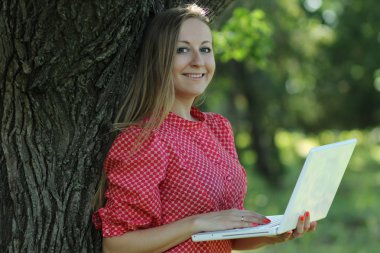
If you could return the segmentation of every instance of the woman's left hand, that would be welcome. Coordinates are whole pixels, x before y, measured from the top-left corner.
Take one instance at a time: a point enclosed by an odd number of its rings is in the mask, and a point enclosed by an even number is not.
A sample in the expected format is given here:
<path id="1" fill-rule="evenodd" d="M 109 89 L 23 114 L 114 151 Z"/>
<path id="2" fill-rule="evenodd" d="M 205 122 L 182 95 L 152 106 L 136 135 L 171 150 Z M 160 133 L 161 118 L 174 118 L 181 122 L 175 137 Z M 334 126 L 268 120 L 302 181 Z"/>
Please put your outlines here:
<path id="1" fill-rule="evenodd" d="M 276 243 L 294 239 L 302 237 L 306 232 L 308 232 L 315 231 L 317 227 L 317 223 L 316 221 L 312 222 L 310 220 L 310 214 L 307 210 L 304 215 L 302 215 L 299 217 L 297 225 L 295 229 L 282 234 L 278 236 L 277 237 Z"/>
<path id="2" fill-rule="evenodd" d="M 310 213 L 305 211 L 304 215 L 301 215 L 298 220 L 297 225 L 295 229 L 276 236 L 258 237 L 238 239 L 235 239 L 233 243 L 233 248 L 239 250 L 253 249 L 261 247 L 265 245 L 275 244 L 284 242 L 295 239 L 301 237 L 308 232 L 315 231 L 317 226 L 317 221 L 311 222 L 310 219 Z"/>
<path id="3" fill-rule="evenodd" d="M 291 236 L 293 239 L 297 238 L 302 237 L 304 233 L 312 231 L 315 231 L 317 226 L 317 222 L 316 221 L 312 222 L 310 222 L 310 214 L 307 210 L 304 215 L 300 216 L 297 225 L 297 227 L 292 231 Z"/>

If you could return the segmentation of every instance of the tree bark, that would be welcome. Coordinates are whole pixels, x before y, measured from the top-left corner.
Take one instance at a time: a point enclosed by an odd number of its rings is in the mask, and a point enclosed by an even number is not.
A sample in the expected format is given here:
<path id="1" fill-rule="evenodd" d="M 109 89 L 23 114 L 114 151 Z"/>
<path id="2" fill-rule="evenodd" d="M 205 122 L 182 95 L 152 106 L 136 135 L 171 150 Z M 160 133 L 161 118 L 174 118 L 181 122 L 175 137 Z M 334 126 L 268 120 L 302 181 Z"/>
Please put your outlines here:
<path id="1" fill-rule="evenodd" d="M 101 252 L 101 237 L 91 223 L 91 203 L 101 172 L 102 163 L 113 137 L 109 127 L 119 104 L 125 95 L 131 75 L 135 69 L 136 51 L 140 44 L 142 32 L 148 18 L 158 12 L 186 1 L 168 1 L 150 0 L 138 1 L 106 0 L 82 1 L 4 0 L 0 8 L 0 141 L 0 252 Z M 217 1 L 204 1 L 196 2 L 209 9 L 211 18 L 219 14 L 233 0 Z"/>

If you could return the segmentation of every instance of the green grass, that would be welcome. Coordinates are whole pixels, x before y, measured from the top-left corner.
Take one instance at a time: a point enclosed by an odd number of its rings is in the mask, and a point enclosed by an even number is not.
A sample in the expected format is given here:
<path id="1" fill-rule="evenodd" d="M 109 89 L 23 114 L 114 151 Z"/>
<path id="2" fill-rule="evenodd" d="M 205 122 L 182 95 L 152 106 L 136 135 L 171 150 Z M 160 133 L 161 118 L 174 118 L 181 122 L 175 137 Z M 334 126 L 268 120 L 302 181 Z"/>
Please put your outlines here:
<path id="1" fill-rule="evenodd" d="M 274 189 L 255 172 L 247 171 L 249 184 L 245 207 L 267 215 L 283 213 L 298 176 L 308 149 L 313 146 L 351 138 L 358 138 L 358 143 L 328 215 L 325 219 L 319 221 L 317 231 L 307 234 L 303 237 L 293 241 L 265 247 L 252 251 L 244 252 L 269 253 L 279 252 L 283 253 L 306 252 L 311 253 L 318 252 L 341 253 L 366 253 L 379 252 L 380 243 L 380 134 L 378 129 L 365 132 L 356 131 L 346 132 L 335 132 L 327 131 L 315 136 L 305 136 L 299 133 L 279 132 L 276 136 L 276 143 L 280 149 L 281 158 L 285 165 L 287 173 L 283 178 L 283 187 Z"/>

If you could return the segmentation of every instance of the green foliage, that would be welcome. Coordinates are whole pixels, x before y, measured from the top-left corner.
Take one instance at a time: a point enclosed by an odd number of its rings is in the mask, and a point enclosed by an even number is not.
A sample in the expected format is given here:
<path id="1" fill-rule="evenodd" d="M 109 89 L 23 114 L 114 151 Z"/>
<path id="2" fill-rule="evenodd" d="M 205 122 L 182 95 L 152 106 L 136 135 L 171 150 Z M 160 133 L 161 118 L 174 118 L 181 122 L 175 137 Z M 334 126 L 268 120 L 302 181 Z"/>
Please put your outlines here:
<path id="1" fill-rule="evenodd" d="M 360 140 L 327 219 L 320 221 L 318 231 L 298 240 L 253 251 L 262 253 L 281 252 L 332 252 L 336 253 L 377 252 L 380 245 L 380 219 L 378 214 L 380 187 L 380 131 L 378 127 L 380 120 L 380 17 L 378 13 L 380 2 L 376 0 L 361 1 L 331 0 L 316 1 L 306 0 L 269 1 L 265 0 L 249 1 L 237 0 L 234 7 L 240 8 L 230 16 L 215 34 L 215 46 L 217 61 L 217 71 L 213 85 L 209 89 L 205 106 L 207 110 L 216 111 L 225 115 L 232 121 L 240 160 L 248 171 L 249 183 L 246 207 L 269 215 L 283 212 L 303 162 L 306 151 L 313 146 L 353 137 Z M 273 182 L 259 176 L 261 156 L 253 145 L 259 138 L 267 154 L 275 154 L 273 150 L 278 149 L 279 155 L 268 155 L 270 161 L 279 160 L 287 173 L 277 175 L 281 183 L 274 187 Z M 269 167 L 276 167 L 276 163 L 271 163 Z M 251 167 L 255 168 L 252 175 Z M 269 144 L 274 140 L 274 145 Z"/>
<path id="2" fill-rule="evenodd" d="M 267 61 L 267 55 L 272 51 L 272 45 L 271 40 L 272 30 L 266 19 L 265 13 L 261 10 L 257 9 L 250 12 L 250 11 L 244 8 L 236 8 L 228 22 L 224 25 L 220 31 L 215 31 L 213 35 L 215 47 L 217 49 L 216 54 L 223 63 L 231 60 L 242 61 L 249 59 L 254 59 L 256 64 L 263 67 Z"/>
<path id="3" fill-rule="evenodd" d="M 220 71 L 216 76 L 216 82 L 229 76 L 234 76 L 231 86 L 226 86 L 225 92 L 239 93 L 242 89 L 249 91 L 260 86 L 259 100 L 256 110 L 268 116 L 272 126 L 288 128 L 301 128 L 306 131 L 317 132 L 327 128 L 364 128 L 376 126 L 380 121 L 380 67 L 378 61 L 380 57 L 380 37 L 378 27 L 380 27 L 380 16 L 377 12 L 380 7 L 380 2 L 376 0 L 364 1 L 338 1 L 334 0 L 316 1 L 307 0 L 271 1 L 237 1 L 235 9 L 219 30 L 214 33 L 216 55 Z M 230 66 L 234 62 L 241 62 L 240 67 L 246 74 L 235 74 L 237 69 Z M 253 111 L 252 105 L 248 104 L 242 111 Z M 248 101 L 253 98 L 243 94 Z M 278 103 L 277 109 L 274 103 Z"/>
<path id="4" fill-rule="evenodd" d="M 380 90 L 378 86 L 378 76 L 380 53 L 380 36 L 379 32 L 380 22 L 380 16 L 377 11 L 380 7 L 380 1 L 339 1 L 340 5 L 334 4 L 337 14 L 337 21 L 334 27 L 333 26 L 337 41 L 324 49 L 329 61 L 319 68 L 320 70 L 317 94 L 319 99 L 323 102 L 328 102 L 328 109 L 324 115 L 320 120 L 325 124 L 333 125 L 337 127 L 357 127 L 364 128 L 378 125 L 380 121 Z M 335 1 L 326 1 L 326 6 L 322 10 L 333 9 L 330 5 Z"/>

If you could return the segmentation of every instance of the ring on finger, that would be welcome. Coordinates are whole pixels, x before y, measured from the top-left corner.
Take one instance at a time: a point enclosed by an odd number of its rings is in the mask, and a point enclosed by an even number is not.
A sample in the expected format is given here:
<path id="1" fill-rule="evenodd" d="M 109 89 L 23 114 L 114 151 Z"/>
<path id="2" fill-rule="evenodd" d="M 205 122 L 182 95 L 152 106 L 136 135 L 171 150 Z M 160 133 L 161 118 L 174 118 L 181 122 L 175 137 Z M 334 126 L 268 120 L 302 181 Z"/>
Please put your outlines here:
<path id="1" fill-rule="evenodd" d="M 241 222 L 244 222 L 244 216 L 241 216 Z"/>

